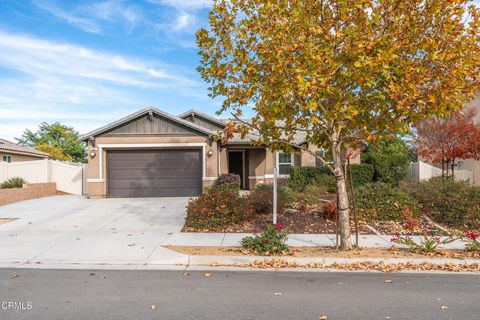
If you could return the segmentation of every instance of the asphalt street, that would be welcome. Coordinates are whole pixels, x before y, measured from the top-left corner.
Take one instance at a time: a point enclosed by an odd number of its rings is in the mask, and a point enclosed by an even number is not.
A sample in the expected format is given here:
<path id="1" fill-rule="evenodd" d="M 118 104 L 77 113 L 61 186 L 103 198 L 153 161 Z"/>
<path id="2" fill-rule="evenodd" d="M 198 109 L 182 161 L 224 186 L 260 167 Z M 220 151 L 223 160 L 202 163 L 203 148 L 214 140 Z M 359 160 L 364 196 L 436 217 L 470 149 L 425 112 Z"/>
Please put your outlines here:
<path id="1" fill-rule="evenodd" d="M 203 271 L 139 271 L 68 270 L 0 269 L 0 319 L 196 319 L 384 319 L 480 319 L 480 275 L 410 273 L 406 274 L 321 272 Z"/>

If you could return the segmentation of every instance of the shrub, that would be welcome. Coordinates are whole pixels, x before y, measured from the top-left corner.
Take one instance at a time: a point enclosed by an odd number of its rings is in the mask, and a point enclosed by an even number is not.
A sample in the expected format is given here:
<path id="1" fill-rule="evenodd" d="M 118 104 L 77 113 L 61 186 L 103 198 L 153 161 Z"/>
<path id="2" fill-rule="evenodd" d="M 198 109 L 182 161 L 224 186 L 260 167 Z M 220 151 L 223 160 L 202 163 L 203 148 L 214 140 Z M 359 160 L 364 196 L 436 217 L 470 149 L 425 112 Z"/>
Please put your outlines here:
<path id="1" fill-rule="evenodd" d="M 288 186 L 295 190 L 303 190 L 309 185 L 317 184 L 318 181 L 325 175 L 334 177 L 332 171 L 327 167 L 318 167 L 301 166 L 291 167 L 290 177 L 288 181 Z"/>
<path id="2" fill-rule="evenodd" d="M 190 200 L 187 205 L 186 212 L 187 210 L 186 226 L 194 229 L 194 230 L 223 231 L 229 226 L 240 223 L 244 221 L 254 213 L 247 198 L 239 196 L 238 191 L 231 189 L 221 189 L 213 187 L 195 199 Z"/>
<path id="3" fill-rule="evenodd" d="M 415 213 L 416 203 L 409 193 L 403 190 L 384 183 L 374 183 L 372 184 L 366 184 L 356 189 L 357 204 L 359 216 L 366 221 L 381 221 L 394 220 L 399 221 L 403 219 L 402 209 L 406 206 Z"/>
<path id="4" fill-rule="evenodd" d="M 336 219 L 336 202 L 330 201 L 329 202 L 325 202 L 323 205 L 323 209 L 324 219 L 332 220 L 335 221 Z"/>
<path id="5" fill-rule="evenodd" d="M 414 198 L 418 201 L 422 211 L 436 221 L 451 227 L 470 228 L 477 228 L 480 224 L 480 187 L 470 186 L 467 182 L 457 181 L 447 178 L 437 177 L 411 186 L 410 185 L 409 190 Z"/>
<path id="6" fill-rule="evenodd" d="M 444 245 L 452 242 L 458 239 L 452 236 L 444 237 L 439 236 L 441 235 L 430 235 L 425 231 L 421 233 L 419 243 L 415 242 L 410 236 L 406 235 L 407 236 L 397 234 L 391 239 L 391 243 L 392 242 L 408 246 L 410 249 L 424 253 L 430 253 L 435 252 L 440 245 Z"/>
<path id="7" fill-rule="evenodd" d="M 24 184 L 28 183 L 22 178 L 20 177 L 13 177 L 9 179 L 0 184 L 0 189 L 17 188 L 22 188 Z"/>
<path id="8" fill-rule="evenodd" d="M 355 164 L 351 165 L 351 169 L 352 181 L 355 187 L 357 187 L 368 183 L 372 183 L 373 181 L 373 176 L 374 172 L 373 167 L 371 164 L 363 163 L 361 164 Z"/>
<path id="9" fill-rule="evenodd" d="M 250 204 L 257 214 L 262 214 L 273 213 L 273 185 L 269 184 L 258 184 L 255 189 L 251 191 L 248 197 Z M 293 202 L 293 195 L 289 189 L 282 186 L 277 186 L 277 208 L 278 212 L 283 210 L 286 204 Z"/>
<path id="10" fill-rule="evenodd" d="M 263 233 L 259 235 L 249 236 L 242 239 L 241 243 L 243 248 L 249 252 L 254 254 L 263 255 L 283 255 L 288 253 L 288 246 L 286 243 L 288 236 L 287 232 L 283 228 L 279 223 L 275 225 L 268 225 L 266 229 Z"/>
<path id="11" fill-rule="evenodd" d="M 325 194 L 329 192 L 327 187 L 323 186 L 323 185 L 316 184 L 314 185 L 310 185 L 305 188 L 305 190 L 301 191 L 293 192 L 293 197 L 292 201 L 296 202 L 300 202 L 304 203 L 308 205 L 313 205 L 320 204 L 321 202 L 320 197 Z"/>
<path id="12" fill-rule="evenodd" d="M 239 191 L 240 189 L 240 176 L 235 174 L 231 174 L 230 173 L 226 174 L 223 174 L 218 177 L 213 183 L 213 187 L 219 189 L 231 189 Z"/>
<path id="13" fill-rule="evenodd" d="M 374 170 L 373 181 L 376 182 L 382 182 L 397 185 L 404 179 L 407 173 L 408 167 L 411 160 L 410 155 L 410 149 L 402 139 L 394 137 L 395 138 L 389 137 L 369 145 L 367 151 L 362 154 L 361 158 L 363 163 L 372 165 Z"/>
<path id="14" fill-rule="evenodd" d="M 468 251 L 472 251 L 476 252 L 480 251 L 480 233 L 475 231 L 466 231 L 464 235 L 464 240 L 468 242 L 464 248 Z"/>

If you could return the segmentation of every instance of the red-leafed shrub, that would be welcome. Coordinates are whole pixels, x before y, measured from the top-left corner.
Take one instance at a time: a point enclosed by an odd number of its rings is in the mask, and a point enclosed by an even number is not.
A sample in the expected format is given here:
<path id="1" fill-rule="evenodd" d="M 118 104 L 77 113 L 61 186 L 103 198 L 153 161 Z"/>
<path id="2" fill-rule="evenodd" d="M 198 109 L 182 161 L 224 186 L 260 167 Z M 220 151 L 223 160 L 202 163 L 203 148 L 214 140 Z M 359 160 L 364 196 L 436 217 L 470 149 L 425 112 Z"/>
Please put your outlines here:
<path id="1" fill-rule="evenodd" d="M 324 218 L 330 220 L 336 220 L 336 204 L 337 203 L 329 201 L 331 202 L 325 202 L 323 205 L 323 210 Z"/>
<path id="2" fill-rule="evenodd" d="M 239 196 L 238 191 L 230 189 L 224 189 L 212 188 L 195 199 L 190 200 L 187 206 L 187 210 L 186 227 L 191 228 L 196 231 L 223 231 L 229 226 L 243 222 L 254 213 L 247 198 Z"/>

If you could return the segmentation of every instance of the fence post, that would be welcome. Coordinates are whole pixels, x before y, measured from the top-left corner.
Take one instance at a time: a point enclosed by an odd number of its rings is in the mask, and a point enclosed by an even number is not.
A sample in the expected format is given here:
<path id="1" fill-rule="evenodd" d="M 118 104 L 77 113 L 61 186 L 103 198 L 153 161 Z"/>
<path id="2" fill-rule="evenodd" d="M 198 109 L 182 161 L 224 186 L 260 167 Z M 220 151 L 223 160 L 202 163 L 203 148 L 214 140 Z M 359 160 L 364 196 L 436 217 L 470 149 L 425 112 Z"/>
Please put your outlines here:
<path id="1" fill-rule="evenodd" d="M 273 210 L 273 223 L 274 225 L 277 224 L 277 168 L 274 168 L 274 172 L 273 189 L 273 204 L 272 202 Z"/>

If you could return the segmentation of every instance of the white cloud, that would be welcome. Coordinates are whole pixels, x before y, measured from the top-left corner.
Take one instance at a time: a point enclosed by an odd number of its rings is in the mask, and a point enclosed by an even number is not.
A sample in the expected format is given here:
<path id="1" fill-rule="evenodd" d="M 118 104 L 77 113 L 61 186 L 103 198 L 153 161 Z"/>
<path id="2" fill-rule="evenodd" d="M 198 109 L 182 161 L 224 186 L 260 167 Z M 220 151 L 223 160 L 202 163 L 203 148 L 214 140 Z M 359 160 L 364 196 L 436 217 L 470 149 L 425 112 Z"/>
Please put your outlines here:
<path id="1" fill-rule="evenodd" d="M 154 63 L 133 58 L 96 51 L 76 45 L 55 43 L 26 36 L 8 34 L 0 30 L 0 66 L 18 70 L 42 80 L 47 74 L 49 78 L 61 76 L 76 79 L 89 79 L 123 85 L 148 88 L 157 87 L 163 88 L 180 84 L 185 85 L 195 85 L 192 81 L 187 78 L 178 75 L 175 66 L 164 66 Z"/>
<path id="2" fill-rule="evenodd" d="M 34 0 L 34 4 L 39 8 L 87 32 L 94 33 L 103 33 L 109 24 L 116 22 L 125 22 L 128 30 L 131 31 L 142 18 L 142 14 L 140 8 L 134 5 L 126 4 L 124 0 L 109 0 L 85 4 L 80 4 L 72 8 L 66 9 L 59 6 L 60 2 L 53 2 L 50 0 Z"/>
<path id="3" fill-rule="evenodd" d="M 180 10 L 195 10 L 212 7 L 213 1 L 214 0 L 149 0 L 149 2 L 168 6 L 176 8 Z"/>
<path id="4" fill-rule="evenodd" d="M 91 19 L 80 17 L 69 11 L 61 9 L 61 8 L 50 2 L 45 1 L 41 1 L 35 0 L 34 3 L 36 6 L 49 13 L 65 21 L 74 26 L 78 27 L 87 32 L 94 33 L 101 33 L 102 31 L 101 29 L 95 21 Z"/>

